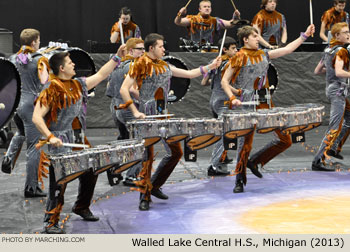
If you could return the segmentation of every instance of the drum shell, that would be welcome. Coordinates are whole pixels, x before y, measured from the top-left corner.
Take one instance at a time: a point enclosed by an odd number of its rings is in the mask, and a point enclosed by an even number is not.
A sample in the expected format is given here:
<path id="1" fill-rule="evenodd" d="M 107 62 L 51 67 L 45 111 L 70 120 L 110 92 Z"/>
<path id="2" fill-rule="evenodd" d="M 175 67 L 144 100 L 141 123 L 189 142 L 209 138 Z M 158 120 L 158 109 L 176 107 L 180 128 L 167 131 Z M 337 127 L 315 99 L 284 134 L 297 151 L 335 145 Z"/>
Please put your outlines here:
<path id="1" fill-rule="evenodd" d="M 291 134 L 297 132 L 306 128 L 308 124 L 309 112 L 309 111 L 302 108 L 288 108 L 283 112 L 283 116 L 282 116 L 284 124 L 283 131 L 284 133 L 288 133 Z"/>
<path id="2" fill-rule="evenodd" d="M 253 131 L 255 124 L 255 120 L 253 116 L 254 114 L 253 112 L 241 111 L 230 111 L 226 113 L 223 113 L 222 117 L 223 119 L 223 130 L 225 137 L 230 138 L 235 138 L 241 136 L 243 136 Z"/>
<path id="3" fill-rule="evenodd" d="M 276 129 L 282 128 L 284 125 L 282 114 L 279 110 L 265 109 L 261 109 L 252 114 L 256 121 L 256 128 L 258 133 L 267 133 L 272 131 Z"/>
<path id="4" fill-rule="evenodd" d="M 195 118 L 191 119 L 188 119 L 187 123 L 188 127 L 189 138 L 187 141 L 187 146 L 191 148 L 192 150 L 196 150 L 204 148 L 213 144 L 218 141 L 221 137 L 222 131 L 222 125 L 223 121 L 211 118 Z"/>

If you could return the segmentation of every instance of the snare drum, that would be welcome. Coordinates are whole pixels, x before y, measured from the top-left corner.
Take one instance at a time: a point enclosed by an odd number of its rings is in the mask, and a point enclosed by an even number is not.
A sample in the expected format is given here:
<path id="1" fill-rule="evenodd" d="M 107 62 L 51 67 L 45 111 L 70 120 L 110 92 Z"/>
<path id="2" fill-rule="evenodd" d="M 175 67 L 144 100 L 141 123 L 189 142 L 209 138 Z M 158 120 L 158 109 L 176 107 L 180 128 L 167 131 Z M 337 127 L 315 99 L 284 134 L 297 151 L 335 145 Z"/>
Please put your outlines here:
<path id="1" fill-rule="evenodd" d="M 253 116 L 254 116 L 254 112 L 244 111 L 226 111 L 228 112 L 224 112 L 222 116 L 223 120 L 223 128 L 224 136 L 230 139 L 233 139 L 237 137 L 244 136 L 250 133 L 254 130 L 255 120 Z"/>
<path id="2" fill-rule="evenodd" d="M 222 132 L 222 127 L 223 121 L 211 118 L 195 118 L 191 119 L 187 119 L 187 123 L 189 139 L 187 141 L 187 146 L 193 150 L 198 150 L 206 147 L 211 145 L 220 140 Z"/>
<path id="3" fill-rule="evenodd" d="M 302 131 L 307 128 L 308 125 L 309 111 L 304 108 L 293 107 L 289 108 L 286 108 L 283 114 L 282 118 L 284 125 L 281 131 L 285 134 L 292 134 L 297 132 Z"/>
<path id="4" fill-rule="evenodd" d="M 324 106 L 319 104 L 307 103 L 309 104 L 297 104 L 292 106 L 292 107 L 303 108 L 308 111 L 308 122 L 307 127 L 301 130 L 304 132 L 314 129 L 322 124 L 322 116 L 324 116 Z"/>
<path id="5" fill-rule="evenodd" d="M 74 151 L 76 152 L 61 154 L 49 155 L 50 162 L 54 170 L 55 178 L 57 184 L 64 184 L 74 180 L 89 170 L 91 166 L 90 167 L 89 153 L 85 151 Z"/>
<path id="6" fill-rule="evenodd" d="M 282 127 L 283 125 L 282 115 L 281 108 L 274 108 L 272 109 L 261 109 L 255 112 L 254 115 L 255 120 L 256 118 L 256 123 L 257 133 L 262 133 L 260 134 L 268 133 L 274 131 L 274 130 Z"/>

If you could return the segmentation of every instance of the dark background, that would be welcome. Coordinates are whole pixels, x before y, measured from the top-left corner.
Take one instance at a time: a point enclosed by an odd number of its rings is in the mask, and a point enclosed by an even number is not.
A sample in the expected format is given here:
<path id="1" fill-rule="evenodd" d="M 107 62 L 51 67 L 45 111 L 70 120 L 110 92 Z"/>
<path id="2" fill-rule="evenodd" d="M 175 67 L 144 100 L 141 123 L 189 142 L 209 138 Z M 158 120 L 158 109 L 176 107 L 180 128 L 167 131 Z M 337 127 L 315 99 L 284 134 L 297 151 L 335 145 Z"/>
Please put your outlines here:
<path id="1" fill-rule="evenodd" d="M 167 41 L 167 49 L 171 51 L 178 51 L 178 38 L 188 35 L 186 29 L 175 25 L 173 21 L 179 9 L 186 4 L 188 0 L 119 0 L 115 1 L 107 0 L 26 0 L 0 0 L 0 27 L 13 31 L 14 51 L 18 51 L 19 35 L 22 29 L 31 27 L 40 30 L 42 46 L 46 46 L 49 41 L 57 41 L 61 39 L 65 41 L 70 41 L 72 46 L 76 46 L 88 50 L 88 40 L 108 43 L 112 25 L 117 21 L 119 10 L 124 6 L 128 6 L 133 11 L 133 19 L 140 27 L 143 39 L 148 33 L 156 32 L 164 35 Z M 284 14 L 287 20 L 288 36 L 288 42 L 298 37 L 300 32 L 305 30 L 310 21 L 309 10 L 309 0 L 279 0 L 277 10 Z M 260 9 L 261 0 L 233 0 L 240 12 L 243 19 L 251 20 Z M 322 12 L 333 6 L 333 0 L 313 0 L 314 22 L 316 26 L 316 36 L 307 41 L 322 42 L 318 36 Z M 230 0 L 212 0 L 212 16 L 217 16 L 229 20 L 232 16 L 234 10 Z M 188 7 L 188 14 L 197 14 L 200 0 L 193 0 Z M 234 37 L 235 29 L 230 29 L 227 34 Z M 349 5 L 345 8 L 349 12 Z"/>

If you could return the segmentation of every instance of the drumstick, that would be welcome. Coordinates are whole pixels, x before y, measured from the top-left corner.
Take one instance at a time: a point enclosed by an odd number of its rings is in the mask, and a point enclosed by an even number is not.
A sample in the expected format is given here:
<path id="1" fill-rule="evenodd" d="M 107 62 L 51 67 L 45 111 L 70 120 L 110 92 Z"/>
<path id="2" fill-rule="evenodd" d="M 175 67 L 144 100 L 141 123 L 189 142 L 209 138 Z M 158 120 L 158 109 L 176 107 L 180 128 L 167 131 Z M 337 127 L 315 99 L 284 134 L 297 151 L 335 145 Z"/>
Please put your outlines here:
<path id="1" fill-rule="evenodd" d="M 80 148 L 90 148 L 90 146 L 88 145 L 83 144 L 67 143 L 63 143 L 64 148 L 65 147 Z M 45 141 L 47 140 L 39 140 L 39 143 L 34 146 L 38 149 L 40 149 L 43 145 L 47 144 L 49 145 L 52 143 Z"/>
<path id="2" fill-rule="evenodd" d="M 220 49 L 219 56 L 220 58 L 222 56 L 223 46 L 224 46 L 226 37 L 227 29 L 225 29 L 224 33 L 223 38 Z"/>
<path id="3" fill-rule="evenodd" d="M 123 33 L 122 22 L 120 18 L 119 20 L 119 25 L 120 31 L 121 43 L 123 46 L 124 42 L 124 37 Z"/>
<path id="4" fill-rule="evenodd" d="M 233 1 L 234 0 L 231 0 L 231 2 L 235 10 L 237 10 L 237 9 Z"/>
<path id="5" fill-rule="evenodd" d="M 261 103 L 257 101 L 248 101 L 246 102 L 241 102 L 241 105 L 258 105 Z"/>
<path id="6" fill-rule="evenodd" d="M 166 114 L 162 115 L 149 115 L 144 118 L 148 119 L 157 118 L 170 117 L 174 116 L 174 114 Z"/>
<path id="7" fill-rule="evenodd" d="M 185 6 L 184 8 L 186 9 L 191 2 L 193 0 L 189 0 Z"/>
<path id="8" fill-rule="evenodd" d="M 312 0 L 309 0 L 310 6 L 310 24 L 313 24 L 313 11 L 312 4 Z M 313 33 L 311 36 L 313 37 Z"/>

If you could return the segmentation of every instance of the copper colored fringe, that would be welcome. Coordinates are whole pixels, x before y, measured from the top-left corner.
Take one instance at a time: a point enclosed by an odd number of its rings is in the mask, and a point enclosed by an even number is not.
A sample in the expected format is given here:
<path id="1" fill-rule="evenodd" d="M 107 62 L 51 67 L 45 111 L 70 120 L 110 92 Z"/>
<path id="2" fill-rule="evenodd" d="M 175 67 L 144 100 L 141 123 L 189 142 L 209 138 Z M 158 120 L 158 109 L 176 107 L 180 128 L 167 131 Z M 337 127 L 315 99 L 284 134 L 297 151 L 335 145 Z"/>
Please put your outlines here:
<path id="1" fill-rule="evenodd" d="M 23 50 L 23 45 L 17 53 L 17 55 L 21 53 L 22 53 L 26 54 L 35 52 L 35 49 L 30 46 L 28 46 L 26 45 Z"/>
<path id="2" fill-rule="evenodd" d="M 50 223 L 49 227 L 50 227 L 58 223 L 60 218 L 60 214 L 62 210 L 63 206 L 63 204 L 62 203 L 58 203 L 56 207 L 56 208 L 53 209 L 49 211 L 44 212 L 47 214 L 52 214 L 52 216 L 50 218 L 49 223 Z"/>
<path id="3" fill-rule="evenodd" d="M 221 156 L 220 161 L 222 164 L 224 162 L 227 156 L 227 150 L 224 150 Z"/>
<path id="4" fill-rule="evenodd" d="M 331 29 L 331 26 L 342 21 L 343 19 L 345 22 L 346 18 L 346 14 L 343 10 L 340 14 L 335 14 L 338 13 L 333 6 L 332 8 L 324 12 L 324 13 L 321 18 L 321 22 L 324 22 L 325 24 L 326 29 L 329 30 Z"/>
<path id="5" fill-rule="evenodd" d="M 330 133 L 326 136 L 327 140 L 324 140 L 324 142 L 326 145 L 324 153 L 323 152 L 324 156 L 321 162 L 325 163 L 325 159 L 329 160 L 330 158 L 331 157 L 327 155 L 327 152 L 330 150 L 338 136 L 339 136 L 340 132 L 340 130 L 330 130 Z"/>
<path id="6" fill-rule="evenodd" d="M 275 11 L 274 11 L 271 13 L 270 13 L 263 9 L 264 10 L 259 11 L 252 21 L 252 24 L 257 24 L 261 32 L 264 30 L 264 27 L 272 26 L 278 23 L 279 20 L 281 28 L 282 30 L 282 23 L 283 21 L 282 16 L 279 12 Z"/>
<path id="7" fill-rule="evenodd" d="M 216 18 L 210 16 L 207 18 L 203 18 L 199 13 L 196 15 L 188 15 L 187 18 L 190 19 L 190 27 L 187 29 L 190 31 L 188 32 L 193 34 L 197 32 L 196 31 L 200 30 L 204 30 L 204 31 L 212 29 L 216 24 L 217 23 Z M 206 25 L 201 25 L 199 24 L 203 23 Z M 215 32 L 215 28 L 214 31 L 212 32 Z"/>
<path id="8" fill-rule="evenodd" d="M 44 186 L 43 177 L 48 178 L 49 171 L 48 170 L 46 167 L 49 167 L 50 163 L 50 161 L 44 151 L 41 151 L 40 155 L 40 159 L 38 169 L 38 182 L 41 183 L 41 188 L 44 189 Z"/>
<path id="9" fill-rule="evenodd" d="M 348 70 L 349 68 L 349 55 L 348 51 L 344 48 L 342 48 L 336 53 L 336 57 L 333 58 L 332 63 L 333 68 L 335 68 L 335 66 L 336 58 L 339 57 L 342 61 L 343 59 L 344 65 L 344 69 Z"/>

